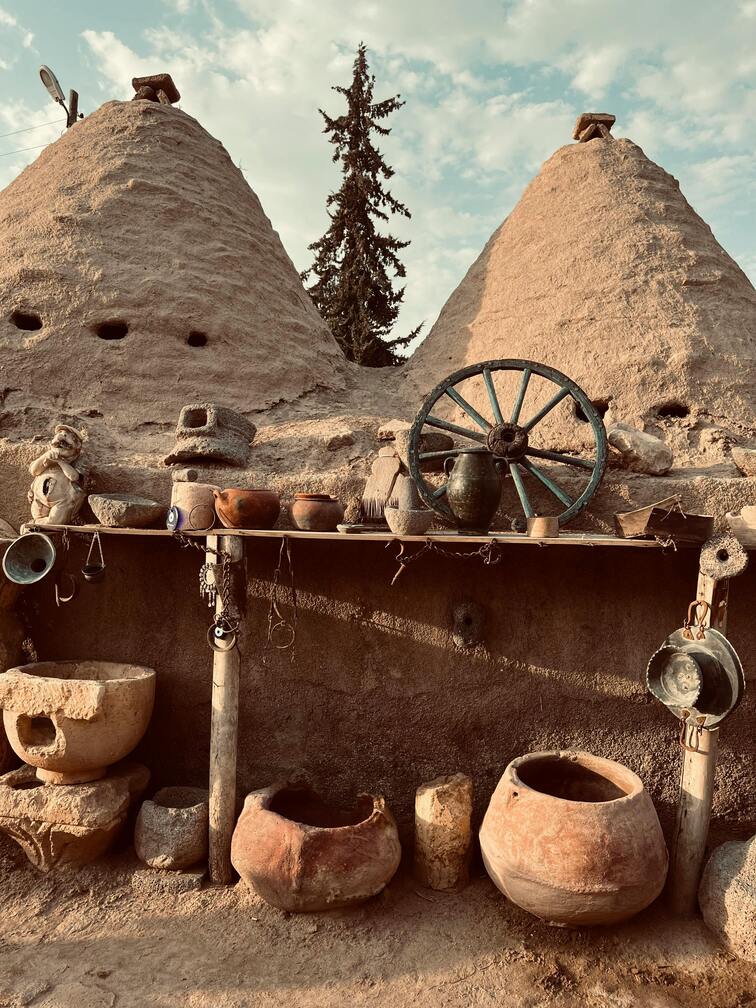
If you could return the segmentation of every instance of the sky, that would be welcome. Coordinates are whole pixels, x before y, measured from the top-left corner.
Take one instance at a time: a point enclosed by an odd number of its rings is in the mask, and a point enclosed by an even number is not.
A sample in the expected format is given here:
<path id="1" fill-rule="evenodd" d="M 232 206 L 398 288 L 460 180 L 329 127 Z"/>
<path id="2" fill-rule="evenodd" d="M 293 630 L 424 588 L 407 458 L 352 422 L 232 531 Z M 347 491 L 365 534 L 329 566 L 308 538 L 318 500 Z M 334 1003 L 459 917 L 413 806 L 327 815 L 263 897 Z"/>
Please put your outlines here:
<path id="1" fill-rule="evenodd" d="M 131 76 L 170 71 L 182 95 L 180 106 L 222 142 L 255 190 L 298 270 L 311 265 L 307 246 L 326 230 L 325 196 L 340 183 L 317 108 L 339 115 L 344 100 L 330 88 L 350 81 L 355 47 L 366 42 L 378 100 L 399 93 L 407 104 L 388 121 L 393 130 L 379 145 L 395 173 L 391 191 L 412 211 L 412 220 L 395 219 L 391 231 L 412 243 L 403 253 L 407 270 L 405 302 L 394 335 L 402 335 L 424 320 L 427 332 L 453 290 L 545 159 L 570 140 L 575 118 L 584 110 L 615 113 L 615 136 L 627 136 L 680 180 L 682 191 L 752 280 L 756 281 L 756 0 L 322 0 L 65 0 L 0 0 L 0 189 L 62 132 L 61 112 L 38 81 L 39 64 L 51 66 L 65 91 L 76 87 L 84 114 L 108 100 L 131 98 Z"/>

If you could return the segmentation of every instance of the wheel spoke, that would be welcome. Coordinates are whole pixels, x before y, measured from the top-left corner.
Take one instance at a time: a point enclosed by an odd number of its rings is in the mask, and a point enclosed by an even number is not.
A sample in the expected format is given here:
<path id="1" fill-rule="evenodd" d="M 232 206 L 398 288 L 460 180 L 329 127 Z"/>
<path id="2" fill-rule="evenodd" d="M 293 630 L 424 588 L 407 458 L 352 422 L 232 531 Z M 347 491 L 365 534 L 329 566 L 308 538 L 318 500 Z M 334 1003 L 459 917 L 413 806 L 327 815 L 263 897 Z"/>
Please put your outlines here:
<path id="1" fill-rule="evenodd" d="M 458 456 L 462 449 L 456 448 L 447 450 L 419 453 L 418 457 L 420 461 L 427 461 L 444 458 Z"/>
<path id="2" fill-rule="evenodd" d="M 434 500 L 440 499 L 444 495 L 446 494 L 448 481 L 439 487 L 432 491 L 430 495 Z"/>
<path id="3" fill-rule="evenodd" d="M 542 459 L 558 462 L 592 471 L 596 463 L 576 456 L 572 456 L 552 451 L 528 447 L 525 453 L 527 456 L 531 456 Z"/>
<path id="4" fill-rule="evenodd" d="M 486 437 L 482 434 L 448 422 L 428 414 L 424 424 L 462 436 L 480 443 L 486 444 Z"/>
<path id="5" fill-rule="evenodd" d="M 556 483 L 541 470 L 526 458 L 521 460 L 522 466 L 532 475 L 536 478 L 566 507 L 570 507 L 574 502 Z"/>
<path id="6" fill-rule="evenodd" d="M 513 410 L 511 418 L 511 423 L 516 424 L 519 420 L 520 414 L 525 397 L 529 382 L 532 373 L 530 368 L 525 368 L 522 373 L 522 376 L 517 398 Z"/>
<path id="7" fill-rule="evenodd" d="M 522 427 L 527 433 L 535 426 L 559 403 L 570 394 L 569 388 L 561 388 L 545 405 L 529 422 Z"/>
<path id="8" fill-rule="evenodd" d="M 495 390 L 492 377 L 490 371 L 484 367 L 483 374 L 490 403 L 496 424 L 501 424 L 504 422 Z"/>
<path id="9" fill-rule="evenodd" d="M 529 499 L 519 467 L 518 463 L 512 462 L 509 466 L 511 476 L 526 517 L 529 518 L 534 517 L 535 513 Z"/>
<path id="10" fill-rule="evenodd" d="M 491 429 L 491 424 L 487 421 L 453 388 L 447 388 L 446 395 L 457 405 L 486 432 Z"/>

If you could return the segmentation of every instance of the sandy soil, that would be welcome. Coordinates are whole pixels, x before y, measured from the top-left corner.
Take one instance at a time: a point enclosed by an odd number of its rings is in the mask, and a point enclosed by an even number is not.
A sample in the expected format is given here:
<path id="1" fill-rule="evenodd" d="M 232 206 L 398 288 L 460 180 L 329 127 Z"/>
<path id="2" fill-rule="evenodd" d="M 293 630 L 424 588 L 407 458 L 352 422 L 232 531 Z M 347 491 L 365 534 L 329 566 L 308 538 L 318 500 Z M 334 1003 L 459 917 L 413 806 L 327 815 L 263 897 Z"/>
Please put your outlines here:
<path id="1" fill-rule="evenodd" d="M 251 1006 L 326 1008 L 378 1005 L 389 1007 L 496 1006 L 582 1008 L 699 1008 L 742 1008 L 756 1002 L 756 968 L 729 956 L 709 937 L 700 919 L 682 923 L 653 908 L 623 927 L 577 932 L 547 927 L 504 900 L 485 876 L 478 876 L 462 894 L 444 895 L 420 888 L 402 871 L 384 894 L 359 909 L 316 915 L 288 916 L 266 905 L 241 884 L 167 896 L 157 884 L 135 889 L 131 879 L 138 865 L 128 851 L 83 870 L 40 876 L 17 849 L 0 845 L 2 916 L 0 920 L 0 1006 L 46 1008 L 174 1008 L 245 1008 Z"/>

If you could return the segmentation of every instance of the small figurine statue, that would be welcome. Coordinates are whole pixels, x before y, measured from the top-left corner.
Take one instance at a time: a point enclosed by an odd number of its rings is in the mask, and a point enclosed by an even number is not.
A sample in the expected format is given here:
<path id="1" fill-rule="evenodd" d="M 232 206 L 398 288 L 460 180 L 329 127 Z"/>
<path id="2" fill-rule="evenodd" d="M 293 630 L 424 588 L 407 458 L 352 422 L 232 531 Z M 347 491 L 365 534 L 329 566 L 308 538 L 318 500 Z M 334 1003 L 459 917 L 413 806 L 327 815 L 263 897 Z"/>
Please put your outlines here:
<path id="1" fill-rule="evenodd" d="M 83 436 L 73 428 L 64 424 L 58 424 L 55 428 L 53 437 L 47 450 L 29 465 L 29 472 L 34 478 L 27 495 L 31 508 L 32 517 L 37 524 L 69 524 L 78 513 L 86 499 L 84 487 L 86 473 L 82 467 L 76 465 L 82 450 Z"/>

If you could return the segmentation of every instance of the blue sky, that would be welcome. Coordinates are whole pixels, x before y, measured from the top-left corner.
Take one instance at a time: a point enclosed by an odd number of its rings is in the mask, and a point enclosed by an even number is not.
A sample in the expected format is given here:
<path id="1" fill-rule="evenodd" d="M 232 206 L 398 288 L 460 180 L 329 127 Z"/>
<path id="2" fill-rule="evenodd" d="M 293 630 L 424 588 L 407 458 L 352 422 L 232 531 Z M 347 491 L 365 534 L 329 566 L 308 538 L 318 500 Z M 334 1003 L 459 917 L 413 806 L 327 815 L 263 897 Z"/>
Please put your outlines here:
<path id="1" fill-rule="evenodd" d="M 0 139 L 0 187 L 6 184 L 40 151 L 10 152 L 51 141 L 60 134 L 59 112 L 38 81 L 38 64 L 49 63 L 66 89 L 77 87 L 81 110 L 88 113 L 109 98 L 130 98 L 132 75 L 171 71 L 182 94 L 181 107 L 222 141 L 257 193 L 298 269 L 309 265 L 308 245 L 326 229 L 325 196 L 338 182 L 316 108 L 338 114 L 342 104 L 329 85 L 349 81 L 355 45 L 362 39 L 368 45 L 379 98 L 399 92 L 406 101 L 381 149 L 397 172 L 392 190 L 413 211 L 412 221 L 397 221 L 394 231 L 413 243 L 406 251 L 407 291 L 399 332 L 425 319 L 429 328 L 452 290 L 542 163 L 559 146 L 570 141 L 574 118 L 585 109 L 609 111 L 617 115 L 616 135 L 629 137 L 680 180 L 683 192 L 752 279 L 756 279 L 756 0 L 453 0 L 165 0 L 154 2 L 0 0 L 0 133 L 39 127 Z"/>

